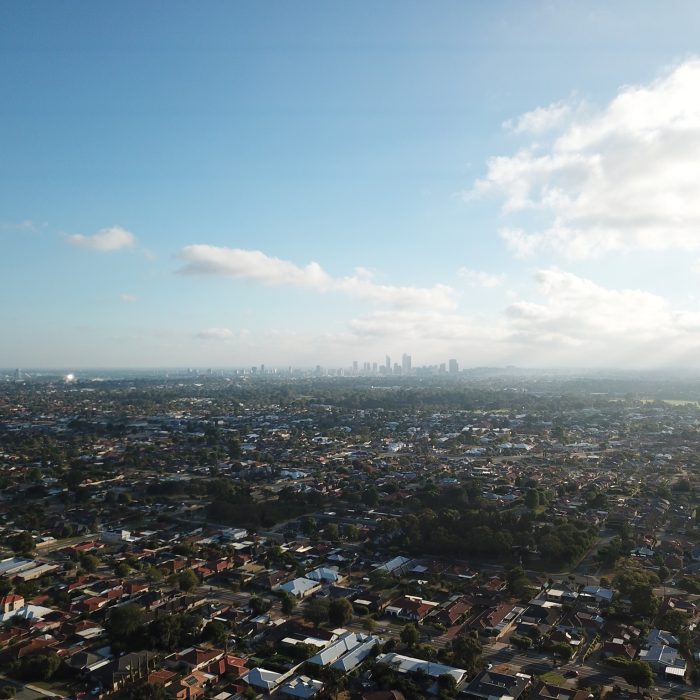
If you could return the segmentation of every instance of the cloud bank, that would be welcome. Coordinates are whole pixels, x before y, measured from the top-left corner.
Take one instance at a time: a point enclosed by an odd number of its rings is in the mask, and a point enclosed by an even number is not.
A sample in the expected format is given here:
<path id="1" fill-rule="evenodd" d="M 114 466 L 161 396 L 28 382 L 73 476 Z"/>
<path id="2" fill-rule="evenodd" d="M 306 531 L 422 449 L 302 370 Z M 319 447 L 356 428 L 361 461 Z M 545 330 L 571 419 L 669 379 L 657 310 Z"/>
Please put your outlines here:
<path id="1" fill-rule="evenodd" d="M 489 317 L 425 311 L 379 311 L 351 320 L 347 328 L 358 346 L 389 344 L 413 348 L 429 357 L 449 353 L 453 356 L 473 358 L 472 364 L 514 363 L 522 366 L 637 367 L 659 367 L 684 364 L 696 367 L 700 341 L 700 313 L 674 309 L 663 297 L 637 289 L 609 289 L 572 273 L 555 268 L 540 269 L 535 275 L 538 301 L 523 299 L 512 303 L 499 314 Z"/>
<path id="2" fill-rule="evenodd" d="M 624 87 L 610 103 L 597 111 L 573 104 L 557 103 L 528 113 L 505 125 L 531 141 L 513 155 L 490 158 L 485 178 L 478 180 L 465 196 L 471 198 L 494 194 L 502 198 L 502 214 L 515 219 L 517 224 L 503 229 L 500 234 L 514 254 L 525 257 L 545 248 L 569 258 L 587 258 L 611 251 L 648 250 L 700 250 L 700 179 L 697 175 L 700 158 L 700 58 L 686 61 L 650 84 Z M 547 140 L 534 140 L 553 129 L 555 133 Z M 530 220 L 542 221 L 541 225 L 531 226 Z"/>
<path id="3" fill-rule="evenodd" d="M 362 268 L 355 270 L 355 274 L 347 277 L 332 277 L 315 261 L 301 267 L 289 261 L 267 255 L 261 251 L 213 246 L 200 244 L 187 246 L 178 255 L 186 264 L 178 271 L 183 274 L 224 276 L 257 282 L 269 286 L 290 286 L 322 293 L 337 292 L 352 298 L 376 304 L 404 308 L 421 307 L 448 309 L 455 307 L 455 291 L 449 286 L 438 284 L 428 288 L 384 285 L 376 283 L 371 272 Z"/>

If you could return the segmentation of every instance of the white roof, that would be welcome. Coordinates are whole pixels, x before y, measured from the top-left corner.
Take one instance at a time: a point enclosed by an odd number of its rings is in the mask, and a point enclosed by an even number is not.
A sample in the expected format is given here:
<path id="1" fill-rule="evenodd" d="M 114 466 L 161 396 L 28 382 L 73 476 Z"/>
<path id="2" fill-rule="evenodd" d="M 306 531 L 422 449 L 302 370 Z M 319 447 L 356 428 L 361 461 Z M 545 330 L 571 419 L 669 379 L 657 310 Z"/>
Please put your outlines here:
<path id="1" fill-rule="evenodd" d="M 331 668 L 347 673 L 351 671 L 364 661 L 370 653 L 373 647 L 380 643 L 377 638 L 372 637 L 339 658 L 331 664 Z"/>
<path id="2" fill-rule="evenodd" d="M 283 675 L 263 668 L 254 668 L 242 676 L 242 680 L 243 680 L 250 685 L 268 690 L 273 689 L 280 681 Z"/>
<path id="3" fill-rule="evenodd" d="M 426 661 L 393 653 L 386 654 L 382 654 L 377 657 L 377 662 L 386 665 L 400 673 L 412 673 L 421 670 L 430 677 L 437 678 L 442 675 L 448 674 L 454 678 L 458 685 L 467 674 L 466 670 Z"/>
<path id="4" fill-rule="evenodd" d="M 339 576 L 337 567 L 319 567 L 306 574 L 306 578 L 318 581 L 338 581 Z"/>
<path id="5" fill-rule="evenodd" d="M 318 582 L 310 579 L 301 577 L 303 578 L 297 578 L 279 586 L 279 589 L 287 592 L 295 596 L 299 596 L 314 588 L 318 587 Z"/>

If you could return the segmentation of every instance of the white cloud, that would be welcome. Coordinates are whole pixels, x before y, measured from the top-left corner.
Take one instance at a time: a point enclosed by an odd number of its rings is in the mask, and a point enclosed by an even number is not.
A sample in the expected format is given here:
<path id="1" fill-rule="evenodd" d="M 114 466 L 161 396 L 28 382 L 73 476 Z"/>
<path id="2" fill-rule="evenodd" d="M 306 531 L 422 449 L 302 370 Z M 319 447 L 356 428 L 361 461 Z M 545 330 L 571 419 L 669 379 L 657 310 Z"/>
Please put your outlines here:
<path id="1" fill-rule="evenodd" d="M 700 348 L 700 313 L 677 310 L 663 297 L 637 289 L 612 290 L 560 269 L 539 270 L 536 276 L 543 303 L 521 301 L 511 304 L 506 311 L 510 333 L 509 342 L 540 349 L 546 356 L 564 358 L 570 364 L 620 366 L 664 366 L 670 364 L 697 363 L 692 359 Z"/>
<path id="2" fill-rule="evenodd" d="M 214 327 L 200 331 L 194 335 L 196 338 L 206 340 L 226 340 L 234 338 L 234 332 L 228 328 Z"/>
<path id="3" fill-rule="evenodd" d="M 79 234 L 66 235 L 65 238 L 68 243 L 72 245 L 100 252 L 113 252 L 127 248 L 133 248 L 136 242 L 136 237 L 130 232 L 118 226 L 109 228 L 105 228 L 90 236 Z"/>
<path id="4" fill-rule="evenodd" d="M 133 295 L 125 293 L 121 293 L 123 294 L 120 294 L 120 300 L 125 303 L 134 303 L 138 301 L 137 297 Z"/>
<path id="5" fill-rule="evenodd" d="M 560 101 L 552 104 L 546 107 L 539 107 L 522 115 L 514 120 L 509 120 L 503 123 L 503 127 L 518 134 L 522 134 L 527 133 L 536 135 L 541 134 L 561 126 L 571 114 L 573 110 L 572 105 Z"/>
<path id="6" fill-rule="evenodd" d="M 697 366 L 700 347 L 700 312 L 677 310 L 663 297 L 637 289 L 609 289 L 571 273 L 554 268 L 537 271 L 535 278 L 539 298 L 535 300 L 524 298 L 509 304 L 501 314 L 489 317 L 475 317 L 437 311 L 379 311 L 351 320 L 347 325 L 350 337 L 346 341 L 346 347 L 375 348 L 375 356 L 385 347 L 410 348 L 415 358 L 457 357 L 466 365 L 490 364 L 514 364 L 522 366 L 627 367 Z"/>
<path id="7" fill-rule="evenodd" d="M 522 255 L 545 247 L 570 258 L 590 257 L 614 250 L 700 250 L 700 179 L 697 175 L 700 158 L 700 59 L 689 60 L 648 85 L 623 87 L 609 104 L 596 112 L 569 109 L 562 103 L 528 113 L 514 122 L 514 130 L 527 135 L 558 124 L 559 132 L 544 145 L 532 142 L 513 155 L 490 158 L 485 178 L 476 182 L 466 198 L 495 193 L 502 197 L 504 215 L 535 215 L 545 224 L 529 230 L 517 227 L 500 233 L 514 253 Z"/>
<path id="8" fill-rule="evenodd" d="M 455 304 L 455 291 L 446 285 L 437 284 L 428 288 L 382 285 L 375 282 L 370 271 L 363 268 L 357 268 L 352 276 L 333 278 L 315 261 L 301 267 L 289 261 L 269 256 L 260 251 L 203 245 L 191 245 L 184 248 L 178 255 L 186 263 L 178 272 L 196 275 L 217 275 L 250 280 L 270 286 L 292 286 L 311 290 L 322 293 L 335 292 L 372 303 L 403 308 L 419 307 L 440 308 L 453 308 Z"/>
<path id="9" fill-rule="evenodd" d="M 472 287 L 480 287 L 488 289 L 496 288 L 502 285 L 505 280 L 505 274 L 493 274 L 464 267 L 458 270 L 459 277 Z"/>
<path id="10" fill-rule="evenodd" d="M 22 232 L 35 233 L 39 231 L 42 228 L 46 226 L 46 224 L 38 224 L 31 220 L 26 219 L 18 223 L 8 223 L 0 224 L 0 231 Z"/>

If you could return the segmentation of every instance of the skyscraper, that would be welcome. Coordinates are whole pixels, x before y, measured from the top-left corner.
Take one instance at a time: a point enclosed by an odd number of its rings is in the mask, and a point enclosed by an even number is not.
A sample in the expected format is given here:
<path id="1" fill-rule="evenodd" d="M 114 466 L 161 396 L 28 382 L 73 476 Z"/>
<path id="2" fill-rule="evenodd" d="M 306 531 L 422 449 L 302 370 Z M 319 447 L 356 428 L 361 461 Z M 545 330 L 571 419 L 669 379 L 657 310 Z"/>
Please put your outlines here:
<path id="1" fill-rule="evenodd" d="M 411 356 L 405 353 L 402 356 L 402 374 L 406 375 L 410 374 L 411 370 Z"/>
<path id="2" fill-rule="evenodd" d="M 459 369 L 458 363 L 456 359 L 450 359 L 449 362 L 449 372 L 450 374 L 454 374 L 458 373 Z"/>

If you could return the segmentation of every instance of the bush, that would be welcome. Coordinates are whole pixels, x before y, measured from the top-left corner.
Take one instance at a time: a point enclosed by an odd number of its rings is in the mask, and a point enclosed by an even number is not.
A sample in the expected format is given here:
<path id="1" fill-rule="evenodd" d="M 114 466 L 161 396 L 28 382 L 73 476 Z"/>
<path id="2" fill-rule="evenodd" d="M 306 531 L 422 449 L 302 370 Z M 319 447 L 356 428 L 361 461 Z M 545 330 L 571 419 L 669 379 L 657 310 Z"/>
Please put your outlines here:
<path id="1" fill-rule="evenodd" d="M 611 656 L 605 660 L 605 663 L 612 666 L 616 668 L 625 669 L 630 665 L 631 661 L 625 657 L 619 656 Z"/>
<path id="2" fill-rule="evenodd" d="M 510 640 L 511 644 L 521 649 L 528 649 L 533 645 L 533 641 L 530 637 L 515 635 L 511 635 Z"/>

